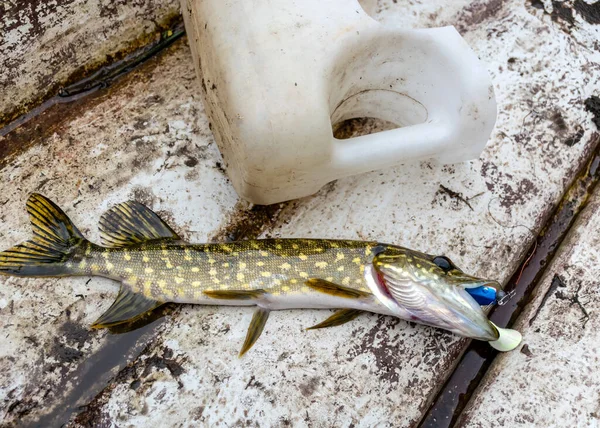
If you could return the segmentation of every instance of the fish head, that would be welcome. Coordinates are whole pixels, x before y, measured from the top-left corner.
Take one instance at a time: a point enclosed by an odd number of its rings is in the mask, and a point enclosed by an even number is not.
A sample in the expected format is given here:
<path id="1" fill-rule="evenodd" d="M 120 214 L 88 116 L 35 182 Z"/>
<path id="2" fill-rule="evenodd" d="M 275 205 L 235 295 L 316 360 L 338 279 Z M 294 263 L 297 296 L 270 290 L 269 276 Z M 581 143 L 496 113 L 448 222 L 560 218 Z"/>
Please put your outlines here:
<path id="1" fill-rule="evenodd" d="M 489 321 L 482 308 L 466 289 L 484 286 L 496 289 L 498 299 L 503 295 L 498 281 L 475 277 L 464 272 L 445 256 L 435 256 L 400 248 L 395 248 L 377 255 L 373 260 L 373 264 L 365 269 L 365 278 L 376 297 L 394 313 L 402 318 L 451 331 L 462 336 L 491 341 L 498 339 L 499 335 L 497 328 Z"/>

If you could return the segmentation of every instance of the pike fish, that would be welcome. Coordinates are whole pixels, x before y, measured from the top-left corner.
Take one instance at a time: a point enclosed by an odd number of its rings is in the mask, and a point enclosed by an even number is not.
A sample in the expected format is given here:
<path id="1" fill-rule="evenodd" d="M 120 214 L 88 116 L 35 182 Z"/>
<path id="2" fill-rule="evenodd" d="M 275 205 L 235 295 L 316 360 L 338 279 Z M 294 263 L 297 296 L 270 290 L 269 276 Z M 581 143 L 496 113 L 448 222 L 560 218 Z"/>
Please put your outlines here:
<path id="1" fill-rule="evenodd" d="M 131 321 L 167 302 L 213 305 L 235 305 L 256 307 L 239 356 L 249 350 L 261 334 L 271 311 L 296 308 L 338 309 L 331 316 L 309 329 L 338 326 L 352 320 L 365 311 L 388 315 L 447 330 L 462 336 L 490 342 L 493 347 L 502 351 L 514 349 L 522 339 L 517 331 L 498 327 L 489 321 L 481 307 L 468 292 L 469 288 L 485 286 L 501 291 L 497 282 L 468 275 L 455 266 L 447 257 L 430 255 L 398 246 L 372 242 L 320 239 L 277 239 L 251 240 L 229 243 L 190 244 L 184 242 L 157 214 L 138 202 L 131 201 L 115 205 L 100 217 L 101 246 L 88 241 L 58 206 L 44 196 L 34 193 L 28 198 L 27 205 L 34 237 L 0 253 L 0 274 L 28 277 L 99 276 L 121 281 L 120 289 L 114 303 L 91 327 L 105 328 Z"/>

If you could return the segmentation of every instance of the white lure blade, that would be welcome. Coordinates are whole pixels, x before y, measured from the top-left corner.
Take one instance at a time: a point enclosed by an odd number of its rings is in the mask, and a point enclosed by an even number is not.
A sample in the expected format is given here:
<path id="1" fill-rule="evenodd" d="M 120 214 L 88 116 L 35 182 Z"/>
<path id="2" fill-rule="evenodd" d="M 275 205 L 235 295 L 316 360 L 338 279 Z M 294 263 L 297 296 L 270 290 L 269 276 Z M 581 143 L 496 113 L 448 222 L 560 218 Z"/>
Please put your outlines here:
<path id="1" fill-rule="evenodd" d="M 521 343 L 522 339 L 521 333 L 515 330 L 511 329 L 507 329 L 501 328 L 492 323 L 495 326 L 499 333 L 499 338 L 494 341 L 490 341 L 489 344 L 494 348 L 500 351 L 505 352 L 513 350 Z"/>

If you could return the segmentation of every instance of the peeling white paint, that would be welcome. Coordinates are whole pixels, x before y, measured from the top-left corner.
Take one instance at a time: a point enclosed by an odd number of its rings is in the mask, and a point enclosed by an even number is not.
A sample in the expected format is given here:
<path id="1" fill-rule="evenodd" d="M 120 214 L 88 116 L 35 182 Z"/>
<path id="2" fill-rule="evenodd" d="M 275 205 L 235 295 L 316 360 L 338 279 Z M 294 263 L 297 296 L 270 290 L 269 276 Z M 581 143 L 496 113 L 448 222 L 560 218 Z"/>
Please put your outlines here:
<path id="1" fill-rule="evenodd" d="M 127 2 L 75 0 L 57 0 L 50 2 L 8 0 L 3 2 L 0 26 L 3 38 L 0 44 L 0 62 L 4 70 L 0 75 L 0 86 L 11 95 L 0 98 L 0 117 L 28 103 L 36 102 L 48 95 L 54 95 L 60 86 L 74 74 L 104 63 L 112 56 L 129 49 L 140 39 L 153 40 L 160 29 L 159 25 L 178 14 L 179 2 L 175 0 L 155 0 L 131 3 Z"/>
<path id="2" fill-rule="evenodd" d="M 569 34 L 553 21 L 516 1 L 501 2 L 488 17 L 462 2 L 450 5 L 436 1 L 425 4 L 379 2 L 377 18 L 425 27 L 454 22 L 492 72 L 501 112 L 497 128 L 484 155 L 478 161 L 446 166 L 421 163 L 341 180 L 326 187 L 317 195 L 287 204 L 278 222 L 266 235 L 379 239 L 434 253 L 445 253 L 468 272 L 507 280 L 532 240 L 530 229 L 538 229 L 569 183 L 588 148 L 595 128 L 581 103 L 596 90 L 600 72 L 598 53 L 590 51 L 585 43 L 571 43 Z M 407 426 L 418 420 L 466 343 L 447 333 L 376 315 L 367 315 L 336 329 L 307 332 L 303 329 L 328 317 L 329 311 L 290 311 L 273 313 L 261 339 L 243 359 L 236 358 L 251 315 L 250 309 L 183 306 L 180 314 L 167 320 L 146 351 L 134 360 L 95 403 L 95 422 L 113 426 L 150 425 L 159 418 L 173 425 L 231 425 L 237 422 L 265 426 L 291 425 L 298 426 Z M 27 238 L 29 231 L 23 205 L 28 193 L 43 184 L 41 191 L 56 200 L 91 239 L 98 240 L 97 221 L 105 208 L 133 197 L 164 213 L 174 229 L 191 242 L 201 242 L 212 236 L 235 212 L 237 197 L 215 163 L 221 162 L 200 103 L 189 52 L 179 44 L 152 65 L 135 72 L 107 95 L 66 118 L 57 133 L 39 142 L 0 172 L 2 195 L 10 201 L 0 207 L 0 237 L 6 247 Z M 0 367 L 13 367 L 0 372 L 0 407 L 2 414 L 18 400 L 23 400 L 3 422 L 9 422 L 29 400 L 38 401 L 28 417 L 32 419 L 62 403 L 55 390 L 47 399 L 41 385 L 58 385 L 68 393 L 81 379 L 71 377 L 111 339 L 103 332 L 92 332 L 81 346 L 83 356 L 52 371 L 43 371 L 45 351 L 66 338 L 60 327 L 71 321 L 83 329 L 108 307 L 116 291 L 115 283 L 100 279 L 8 279 L 1 279 L 0 298 L 8 302 L 0 311 L 0 329 L 4 346 L 0 347 Z M 465 196 L 472 208 L 440 191 L 440 184 Z M 564 142 L 582 128 L 581 140 L 570 147 Z M 591 44 L 586 32 L 577 28 L 580 39 Z M 102 144 L 107 147 L 92 158 L 89 153 Z M 476 2 L 478 8 L 497 3 Z M 80 350 L 73 339 L 68 346 Z M 37 347 L 25 337 L 35 337 Z"/>
<path id="3" fill-rule="evenodd" d="M 143 69 L 144 79 L 137 79 L 134 74 L 80 116 L 75 113 L 66 119 L 61 129 L 50 137 L 50 145 L 38 144 L 19 156 L 0 172 L 2 195 L 8 201 L 0 207 L 2 246 L 7 247 L 29 238 L 30 231 L 24 202 L 30 192 L 36 190 L 48 196 L 62 207 L 87 237 L 99 243 L 98 222 L 101 214 L 112 205 L 135 197 L 163 214 L 186 237 L 204 241 L 216 231 L 238 200 L 222 172 L 213 166 L 221 158 L 213 142 L 199 101 L 188 78 L 193 72 L 185 43 L 179 43 L 166 57 Z M 0 350 L 0 365 L 13 367 L 0 373 L 0 413 L 7 424 L 14 416 L 4 415 L 11 404 L 19 400 L 32 407 L 31 416 L 40 415 L 53 409 L 78 381 L 68 377 L 107 344 L 105 331 L 92 331 L 82 343 L 69 339 L 69 331 L 64 330 L 66 324 L 85 332 L 89 326 L 110 304 L 119 287 L 114 281 L 98 278 L 40 279 L 1 278 L 0 330 L 3 334 Z M 57 358 L 56 343 L 64 343 L 63 359 Z M 198 162 L 193 167 L 187 166 L 188 153 Z M 43 399 L 47 387 L 53 392 Z"/>

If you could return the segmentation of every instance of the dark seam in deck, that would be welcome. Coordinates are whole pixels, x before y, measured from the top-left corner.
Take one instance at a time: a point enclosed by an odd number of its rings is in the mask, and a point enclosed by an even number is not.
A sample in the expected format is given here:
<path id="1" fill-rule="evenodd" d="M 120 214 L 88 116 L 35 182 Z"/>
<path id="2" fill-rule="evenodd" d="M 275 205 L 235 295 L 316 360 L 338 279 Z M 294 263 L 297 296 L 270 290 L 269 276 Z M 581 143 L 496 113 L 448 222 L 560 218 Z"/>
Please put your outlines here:
<path id="1" fill-rule="evenodd" d="M 496 306 L 489 315 L 490 320 L 501 327 L 510 327 L 528 304 L 536 287 L 577 218 L 586 205 L 589 197 L 596 189 L 600 176 L 600 134 L 592 134 L 592 148 L 583 166 L 529 249 L 522 262 L 508 282 L 505 288 L 506 292 L 515 291 L 514 297 L 505 306 Z M 440 427 L 449 427 L 457 425 L 464 409 L 498 353 L 485 342 L 472 341 L 447 379 L 418 425 L 419 428 Z"/>
<path id="2" fill-rule="evenodd" d="M 18 117 L 0 129 L 0 137 L 3 137 L 34 118 L 39 116 L 53 106 L 59 104 L 67 104 L 93 94 L 99 90 L 107 87 L 116 80 L 165 50 L 186 33 L 183 24 L 180 20 L 171 30 L 171 34 L 163 32 L 160 40 L 145 46 L 135 51 L 123 59 L 102 67 L 90 75 L 60 90 L 58 94 L 48 99 L 28 112 Z"/>

